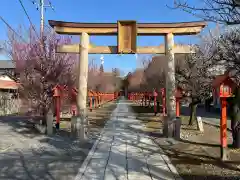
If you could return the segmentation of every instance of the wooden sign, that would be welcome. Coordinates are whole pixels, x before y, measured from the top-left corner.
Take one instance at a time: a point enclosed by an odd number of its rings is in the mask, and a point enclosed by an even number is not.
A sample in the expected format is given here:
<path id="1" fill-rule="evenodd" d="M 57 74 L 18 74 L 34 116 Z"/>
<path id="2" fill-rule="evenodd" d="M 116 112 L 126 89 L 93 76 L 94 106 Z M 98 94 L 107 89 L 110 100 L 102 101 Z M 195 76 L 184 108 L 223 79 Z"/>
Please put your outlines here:
<path id="1" fill-rule="evenodd" d="M 118 21 L 118 53 L 121 54 L 133 54 L 137 53 L 137 42 L 136 44 L 137 36 L 137 26 L 136 21 Z"/>

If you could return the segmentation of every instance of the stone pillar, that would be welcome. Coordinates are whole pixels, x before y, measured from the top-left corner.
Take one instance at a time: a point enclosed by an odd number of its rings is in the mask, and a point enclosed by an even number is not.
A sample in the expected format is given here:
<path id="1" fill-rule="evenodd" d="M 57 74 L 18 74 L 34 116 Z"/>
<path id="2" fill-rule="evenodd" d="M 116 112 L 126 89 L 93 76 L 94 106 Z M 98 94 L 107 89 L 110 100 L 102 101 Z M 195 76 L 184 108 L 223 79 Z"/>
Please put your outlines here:
<path id="1" fill-rule="evenodd" d="M 47 123 L 47 135 L 52 135 L 53 133 L 53 113 L 51 109 L 50 109 L 47 114 L 47 119 L 46 117 Z"/>
<path id="2" fill-rule="evenodd" d="M 72 116 L 71 119 L 71 137 L 76 137 L 76 125 L 77 117 L 76 116 Z"/>
<path id="3" fill-rule="evenodd" d="M 79 48 L 80 50 L 80 57 L 78 65 L 78 74 L 79 72 L 78 79 L 78 85 L 77 104 L 78 112 L 76 124 L 77 132 L 76 131 L 78 138 L 79 136 L 80 140 L 85 140 L 86 138 L 86 127 L 88 123 L 87 122 L 87 111 L 86 107 L 87 103 L 87 91 L 88 71 L 88 57 L 89 39 L 89 35 L 86 33 L 82 33 L 81 36 L 81 47 Z"/>
<path id="4" fill-rule="evenodd" d="M 175 71 L 174 52 L 173 50 L 174 46 L 174 35 L 171 33 L 165 35 L 165 54 L 167 58 L 166 67 L 166 100 L 167 114 L 167 118 L 165 119 L 164 128 L 164 134 L 169 137 L 171 137 L 173 136 L 173 132 L 174 126 L 172 121 L 175 119 L 176 115 L 176 108 L 175 89 Z"/>

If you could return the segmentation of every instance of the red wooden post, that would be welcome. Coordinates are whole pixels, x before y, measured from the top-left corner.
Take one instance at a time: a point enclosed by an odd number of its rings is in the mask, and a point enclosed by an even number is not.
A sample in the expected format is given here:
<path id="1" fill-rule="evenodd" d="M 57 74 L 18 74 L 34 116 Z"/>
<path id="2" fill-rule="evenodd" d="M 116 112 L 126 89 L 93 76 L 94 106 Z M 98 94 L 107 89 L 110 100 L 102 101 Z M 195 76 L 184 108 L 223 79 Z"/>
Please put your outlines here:
<path id="1" fill-rule="evenodd" d="M 180 117 L 180 98 L 178 97 L 176 97 L 176 117 Z"/>
<path id="2" fill-rule="evenodd" d="M 228 159 L 227 154 L 227 99 L 228 97 L 232 97 L 233 93 L 233 90 L 238 87 L 237 86 L 234 81 L 230 78 L 228 72 L 223 75 L 216 77 L 213 83 L 214 93 L 215 91 L 214 97 L 216 98 L 220 97 L 221 105 L 221 110 L 220 129 L 220 136 L 221 148 L 220 150 L 221 154 L 221 158 L 223 161 Z M 219 91 L 219 94 L 216 93 Z"/>
<path id="3" fill-rule="evenodd" d="M 99 94 L 99 92 L 96 93 L 97 103 L 97 109 L 100 105 Z"/>
<path id="4" fill-rule="evenodd" d="M 220 138 L 221 144 L 221 156 L 222 160 L 226 160 L 227 158 L 226 147 L 227 149 L 227 102 L 226 97 L 222 97 L 221 100 L 221 113 L 220 128 L 221 126 L 220 132 L 221 140 Z"/>
<path id="5" fill-rule="evenodd" d="M 163 88 L 161 89 L 162 97 L 162 104 L 163 116 L 164 116 L 168 115 L 166 113 L 166 92 L 165 88 Z"/>
<path id="6" fill-rule="evenodd" d="M 223 161 L 228 159 L 227 154 L 227 97 L 231 97 L 232 95 L 232 90 L 229 83 L 227 82 L 225 82 L 220 85 L 220 94 L 219 94 L 221 102 L 221 111 L 220 128 L 220 134 L 221 150 L 221 158 Z"/>
<path id="7" fill-rule="evenodd" d="M 92 102 L 93 100 L 91 91 L 89 91 L 88 94 L 89 99 L 90 103 L 89 101 L 89 107 L 91 113 L 92 111 Z"/>
<path id="8" fill-rule="evenodd" d="M 57 98 L 56 96 L 56 101 L 57 107 L 56 112 L 57 110 L 56 115 L 56 128 L 59 129 L 60 125 L 60 118 L 61 104 L 61 98 L 59 95 Z"/>
<path id="9" fill-rule="evenodd" d="M 95 108 L 99 107 L 98 106 L 98 100 L 97 93 L 95 93 L 95 99 L 94 97 L 95 101 Z"/>
<path id="10" fill-rule="evenodd" d="M 59 86 L 55 86 L 53 90 L 54 90 L 54 94 L 53 96 L 55 97 L 56 107 L 56 129 L 59 129 L 60 125 L 60 114 L 61 104 L 60 91 Z"/>
<path id="11" fill-rule="evenodd" d="M 182 89 L 178 87 L 177 88 L 175 92 L 176 104 L 176 117 L 180 117 L 180 100 L 182 96 Z"/>
<path id="12" fill-rule="evenodd" d="M 155 88 L 153 92 L 154 100 L 154 112 L 156 117 L 157 113 L 157 103 L 156 100 L 157 102 L 157 97 L 158 95 L 156 91 L 156 90 Z"/>

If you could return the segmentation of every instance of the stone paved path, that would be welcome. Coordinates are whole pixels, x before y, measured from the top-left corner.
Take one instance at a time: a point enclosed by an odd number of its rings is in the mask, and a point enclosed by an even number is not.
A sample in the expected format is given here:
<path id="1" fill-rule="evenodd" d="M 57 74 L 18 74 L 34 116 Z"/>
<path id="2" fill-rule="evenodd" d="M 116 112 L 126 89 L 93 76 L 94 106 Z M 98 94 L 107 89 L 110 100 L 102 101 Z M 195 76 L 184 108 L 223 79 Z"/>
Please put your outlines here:
<path id="1" fill-rule="evenodd" d="M 162 149 L 153 142 L 147 135 L 138 133 L 142 126 L 139 121 L 135 117 L 131 109 L 128 102 L 124 100 L 120 100 L 116 108 L 113 112 L 110 119 L 107 123 L 99 139 L 95 144 L 79 171 L 78 175 L 76 176 L 75 180 L 151 180 L 164 180 L 181 179 L 178 174 L 174 166 L 170 162 L 167 156 L 164 155 Z"/>

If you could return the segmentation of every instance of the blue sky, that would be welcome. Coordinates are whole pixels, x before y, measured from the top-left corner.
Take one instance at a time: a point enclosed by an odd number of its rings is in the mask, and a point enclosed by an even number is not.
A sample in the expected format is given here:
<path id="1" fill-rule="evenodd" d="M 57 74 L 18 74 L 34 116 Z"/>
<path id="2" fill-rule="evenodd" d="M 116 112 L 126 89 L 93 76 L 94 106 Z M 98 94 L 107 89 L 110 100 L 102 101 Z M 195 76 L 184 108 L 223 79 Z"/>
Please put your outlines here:
<path id="1" fill-rule="evenodd" d="M 77 22 L 115 22 L 118 20 L 135 20 L 138 22 L 177 22 L 200 20 L 180 10 L 171 10 L 166 5 L 174 6 L 173 5 L 174 0 L 122 0 L 118 1 L 110 0 L 89 0 L 85 1 L 81 0 L 50 0 L 56 11 L 49 9 L 45 12 L 46 24 L 48 19 Z M 16 30 L 20 24 L 26 27 L 29 27 L 29 22 L 18 0 L 1 0 L 0 15 Z M 104 65 L 105 70 L 110 70 L 114 67 L 118 67 L 125 73 L 131 71 L 137 67 L 139 63 L 136 61 L 136 57 L 133 55 L 126 55 L 122 56 L 116 55 L 104 55 L 105 62 Z M 22 0 L 23 3 L 34 25 L 39 29 L 40 19 L 40 14 L 31 2 L 33 0 Z M 91 37 L 91 43 L 98 45 L 116 45 L 117 39 L 116 37 Z M 138 45 L 158 45 L 163 43 L 163 37 L 138 37 Z M 196 42 L 196 38 L 192 36 L 189 37 L 185 36 L 175 37 L 175 42 L 186 43 L 191 43 Z M 0 20 L 0 41 L 7 39 L 7 29 L 5 24 Z M 100 55 L 90 55 L 90 58 L 95 58 L 97 63 L 100 64 Z M 0 59 L 6 58 L 1 55 Z M 45 0 L 46 4 L 49 0 Z M 194 0 L 190 0 L 192 1 L 194 4 Z"/>

